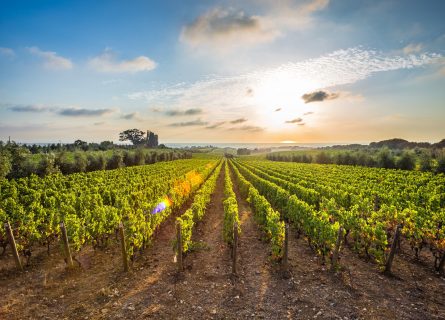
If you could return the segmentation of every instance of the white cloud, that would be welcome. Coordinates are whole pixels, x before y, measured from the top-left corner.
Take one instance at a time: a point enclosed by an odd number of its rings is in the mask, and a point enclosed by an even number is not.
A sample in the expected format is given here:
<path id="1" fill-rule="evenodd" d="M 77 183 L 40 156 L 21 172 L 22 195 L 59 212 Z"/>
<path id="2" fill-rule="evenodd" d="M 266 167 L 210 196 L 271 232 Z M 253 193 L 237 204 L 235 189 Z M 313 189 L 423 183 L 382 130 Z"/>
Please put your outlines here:
<path id="1" fill-rule="evenodd" d="M 205 13 L 198 17 L 191 23 L 184 26 L 180 36 L 180 40 L 193 47 L 207 47 L 219 50 L 229 50 L 237 47 L 270 42 L 283 35 L 287 30 L 294 29 L 301 29 L 309 25 L 312 20 L 311 16 L 313 12 L 324 9 L 328 4 L 330 0 L 310 0 L 302 4 L 296 6 L 290 1 L 266 1 L 261 4 L 268 13 L 264 15 L 249 15 L 242 10 L 238 10 L 233 8 L 215 8 Z"/>
<path id="2" fill-rule="evenodd" d="M 232 8 L 226 9 L 216 8 L 199 17 L 192 23 L 183 27 L 180 38 L 184 42 L 192 46 L 198 46 L 203 44 L 216 45 L 241 44 L 247 44 L 268 42 L 276 38 L 280 34 L 275 30 L 268 30 L 263 24 L 262 17 L 256 16 L 248 16 L 242 11 L 237 11 Z"/>
<path id="3" fill-rule="evenodd" d="M 121 119 L 130 120 L 141 121 L 143 120 L 140 115 L 139 112 L 133 112 L 131 113 L 122 113 L 120 117 Z"/>
<path id="4" fill-rule="evenodd" d="M 300 95 L 310 90 L 314 90 L 353 83 L 366 78 L 375 73 L 400 69 L 408 69 L 439 61 L 440 55 L 434 53 L 408 56 L 388 55 L 381 52 L 356 47 L 347 49 L 338 50 L 323 56 L 298 62 L 284 64 L 275 68 L 266 69 L 250 73 L 229 77 L 215 77 L 189 84 L 183 83 L 155 90 L 143 91 L 129 93 L 128 97 L 133 100 L 143 99 L 150 102 L 157 101 L 180 102 L 189 101 L 196 105 L 208 105 L 208 101 L 223 106 L 232 105 L 234 99 L 248 101 L 252 100 L 245 96 L 245 87 L 253 88 L 257 94 L 259 85 L 270 79 L 279 85 L 283 80 L 297 84 L 304 82 L 306 87 L 294 87 L 295 96 L 298 100 Z M 267 88 L 271 91 L 281 86 Z M 186 108 L 186 103 L 181 105 Z M 198 102 L 204 99 L 204 103 Z M 232 91 L 227 91 L 228 87 Z"/>
<path id="5" fill-rule="evenodd" d="M 65 58 L 60 56 L 56 54 L 56 52 L 47 51 L 43 51 L 41 50 L 37 47 L 32 47 L 28 48 L 29 52 L 44 59 L 44 66 L 49 69 L 57 70 L 61 70 L 70 69 L 74 66 L 70 59 Z"/>
<path id="6" fill-rule="evenodd" d="M 228 121 L 249 115 L 249 120 L 258 125 L 266 126 L 270 118 L 270 113 L 275 111 L 277 105 L 284 108 L 282 114 L 286 117 L 286 112 L 298 108 L 304 108 L 304 104 L 300 97 L 305 93 L 317 90 L 349 84 L 365 79 L 376 73 L 394 70 L 414 68 L 439 61 L 440 55 L 435 53 L 404 56 L 369 50 L 359 47 L 339 50 L 317 58 L 296 62 L 289 63 L 276 67 L 230 77 L 215 77 L 189 84 L 180 84 L 157 89 L 130 93 L 128 97 L 135 100 L 145 100 L 151 104 L 162 107 L 185 109 L 197 106 L 205 106 L 207 116 L 212 122 L 223 121 Z M 340 99 L 352 100 L 361 98 L 351 93 L 340 95 Z M 254 97 L 246 96 L 246 87 L 251 88 L 255 93 Z"/>
<path id="7" fill-rule="evenodd" d="M 15 55 L 15 53 L 13 49 L 5 47 L 0 47 L 0 55 L 7 56 L 5 57 L 13 58 Z"/>
<path id="8" fill-rule="evenodd" d="M 407 55 L 409 54 L 418 53 L 423 49 L 423 45 L 419 43 L 419 44 L 410 43 L 402 49 L 402 52 Z"/>
<path id="9" fill-rule="evenodd" d="M 89 60 L 89 65 L 97 71 L 107 73 L 134 73 L 144 71 L 149 71 L 155 69 L 157 65 L 153 60 L 145 56 L 140 56 L 130 60 L 124 60 L 118 61 L 116 58 L 116 54 L 111 51 L 110 49 L 106 49 L 102 54 Z"/>

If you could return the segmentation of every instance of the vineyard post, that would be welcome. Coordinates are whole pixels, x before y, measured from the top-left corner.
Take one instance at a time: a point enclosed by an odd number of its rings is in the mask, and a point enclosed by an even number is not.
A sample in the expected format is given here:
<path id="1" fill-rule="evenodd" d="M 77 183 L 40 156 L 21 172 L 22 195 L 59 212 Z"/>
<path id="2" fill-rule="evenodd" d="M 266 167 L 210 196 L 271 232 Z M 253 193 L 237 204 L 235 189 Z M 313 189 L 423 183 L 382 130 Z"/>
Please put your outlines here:
<path id="1" fill-rule="evenodd" d="M 6 222 L 4 225 L 13 253 L 17 268 L 22 271 L 23 269 L 19 255 L 17 249 L 13 233 L 9 222 Z"/>
<path id="2" fill-rule="evenodd" d="M 388 258 L 386 262 L 384 273 L 389 274 L 391 273 L 391 269 L 397 245 L 400 235 L 400 230 L 402 226 L 400 224 L 396 227 L 393 240 Z"/>
<path id="3" fill-rule="evenodd" d="M 287 223 L 285 223 L 285 236 L 284 240 L 283 253 L 282 266 L 284 270 L 287 270 L 288 268 L 288 256 L 289 248 L 288 244 L 289 240 L 289 224 Z"/>
<path id="4" fill-rule="evenodd" d="M 236 220 L 233 225 L 233 238 L 232 257 L 232 274 L 235 275 L 237 274 L 237 256 L 238 238 L 238 224 Z"/>
<path id="5" fill-rule="evenodd" d="M 445 267 L 445 251 L 442 256 L 441 260 L 438 267 L 438 272 L 443 273 L 441 274 L 445 274 L 444 265 Z"/>
<path id="6" fill-rule="evenodd" d="M 119 231 L 121 243 L 121 247 L 123 262 L 124 271 L 127 272 L 128 272 L 129 268 L 128 263 L 128 258 L 126 246 L 125 236 L 125 232 L 123 224 L 120 221 L 119 227 Z"/>
<path id="7" fill-rule="evenodd" d="M 338 235 L 335 247 L 333 254 L 331 265 L 331 271 L 334 271 L 338 261 L 340 247 L 343 236 L 343 227 L 340 226 L 338 231 Z"/>
<path id="8" fill-rule="evenodd" d="M 183 263 L 182 246 L 183 248 L 182 240 L 182 236 L 181 223 L 179 222 L 177 222 L 177 255 L 178 271 L 181 272 L 183 271 Z"/>
<path id="9" fill-rule="evenodd" d="M 60 222 L 60 227 L 62 235 L 63 245 L 64 243 L 65 254 L 67 261 L 68 267 L 73 267 L 73 262 L 69 245 L 69 243 L 66 228 L 64 222 Z"/>

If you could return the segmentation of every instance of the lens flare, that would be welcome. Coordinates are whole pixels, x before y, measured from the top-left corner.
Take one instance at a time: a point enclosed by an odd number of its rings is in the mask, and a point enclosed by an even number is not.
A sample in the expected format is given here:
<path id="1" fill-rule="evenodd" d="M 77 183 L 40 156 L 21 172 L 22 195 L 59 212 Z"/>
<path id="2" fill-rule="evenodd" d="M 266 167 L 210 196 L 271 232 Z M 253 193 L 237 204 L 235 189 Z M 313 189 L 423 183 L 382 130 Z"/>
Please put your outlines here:
<path id="1" fill-rule="evenodd" d="M 167 208 L 171 206 L 172 203 L 170 199 L 166 196 L 160 203 L 156 205 L 156 206 L 151 213 L 152 214 L 156 214 L 160 212 L 161 212 Z"/>

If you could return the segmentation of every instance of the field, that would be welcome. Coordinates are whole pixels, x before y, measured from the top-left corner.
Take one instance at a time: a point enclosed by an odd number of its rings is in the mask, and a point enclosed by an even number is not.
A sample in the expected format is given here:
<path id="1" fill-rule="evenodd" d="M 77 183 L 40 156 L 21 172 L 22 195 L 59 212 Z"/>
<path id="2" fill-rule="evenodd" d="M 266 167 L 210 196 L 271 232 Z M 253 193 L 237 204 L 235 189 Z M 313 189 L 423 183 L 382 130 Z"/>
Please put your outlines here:
<path id="1" fill-rule="evenodd" d="M 0 245 L 5 249 L 0 258 L 0 281 L 3 292 L 0 319 L 182 319 L 310 319 L 445 319 L 445 175 L 427 172 L 331 165 L 273 162 L 252 157 L 224 158 L 215 154 L 205 154 L 197 158 L 103 171 L 0 181 L 0 221 L 10 223 L 23 270 L 16 264 L 6 228 L 0 229 Z M 60 226 L 62 221 L 66 229 L 71 255 L 64 244 Z M 120 229 L 125 232 L 126 250 L 122 251 Z M 128 272 L 124 271 L 123 260 L 129 264 Z"/>

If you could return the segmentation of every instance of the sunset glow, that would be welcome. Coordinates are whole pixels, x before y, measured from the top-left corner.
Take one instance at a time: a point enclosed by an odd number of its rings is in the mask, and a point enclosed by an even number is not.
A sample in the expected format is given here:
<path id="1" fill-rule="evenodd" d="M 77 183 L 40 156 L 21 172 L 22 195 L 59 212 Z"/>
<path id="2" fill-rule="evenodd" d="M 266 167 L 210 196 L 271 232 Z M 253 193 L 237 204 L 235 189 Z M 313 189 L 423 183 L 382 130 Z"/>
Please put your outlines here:
<path id="1" fill-rule="evenodd" d="M 315 0 L 289 1 L 255 1 L 189 3 L 133 2 L 129 5 L 113 0 L 109 5 L 79 1 L 74 4 L 62 1 L 57 6 L 39 2 L 27 3 L 20 12 L 14 5 L 5 5 L 0 14 L 2 25 L 0 39 L 0 141 L 10 139 L 21 142 L 72 142 L 77 139 L 88 141 L 117 140 L 120 131 L 130 128 L 142 128 L 157 132 L 161 143 L 190 142 L 278 142 L 285 140 L 313 143 L 372 141 L 396 137 L 422 141 L 435 141 L 443 138 L 445 113 L 443 106 L 445 79 L 444 65 L 445 45 L 445 31 L 441 14 L 445 9 L 444 1 L 431 1 L 427 6 L 418 1 L 372 1 L 368 2 Z M 67 21 L 78 21 L 75 26 Z"/>

